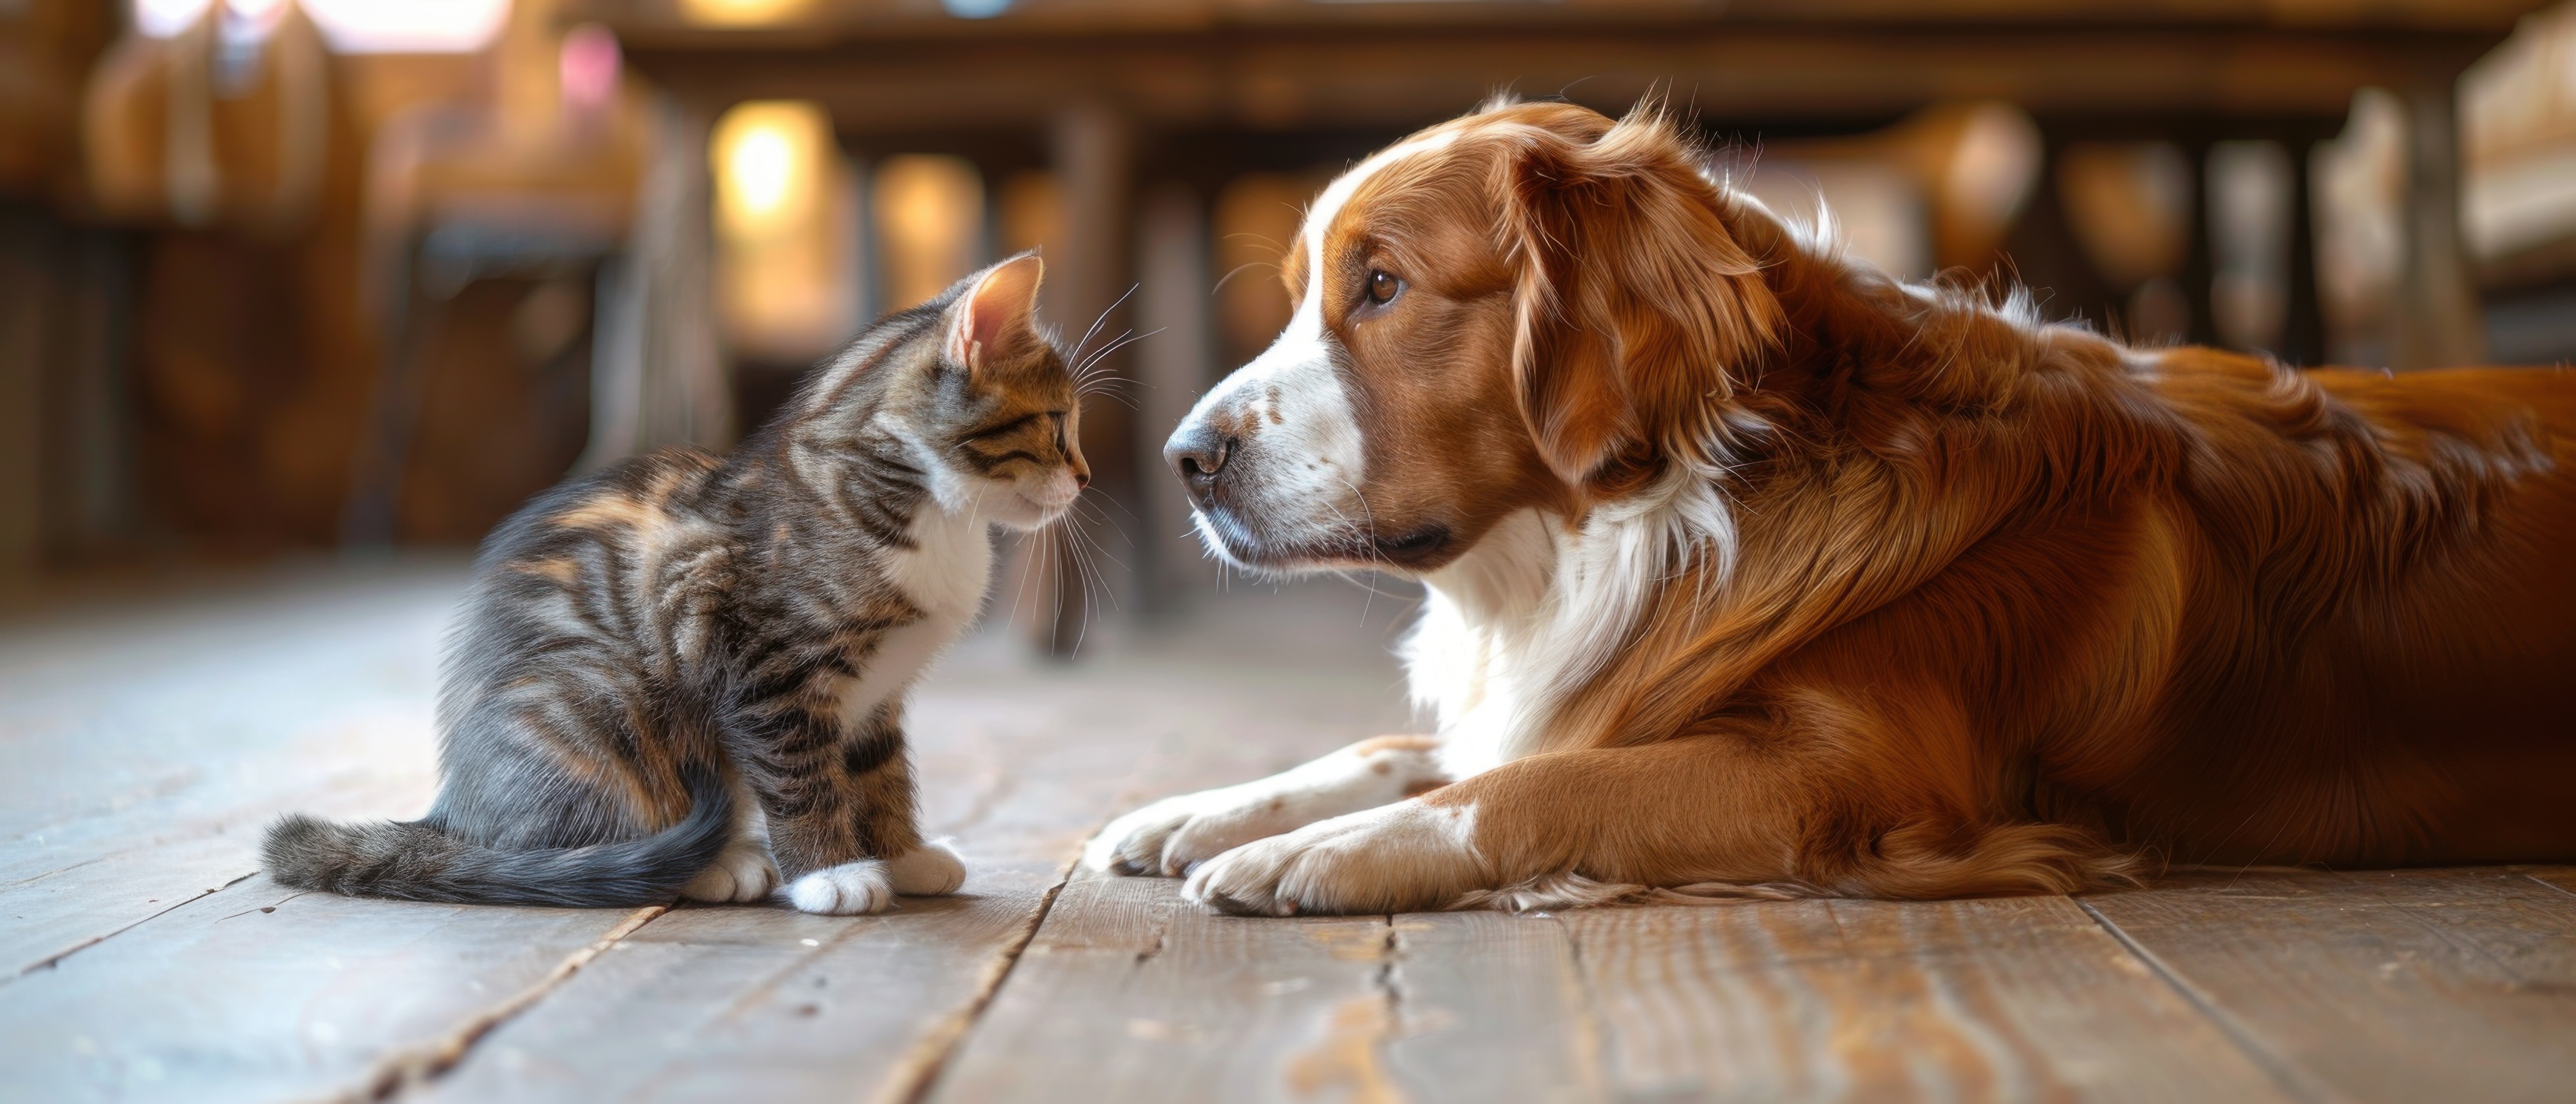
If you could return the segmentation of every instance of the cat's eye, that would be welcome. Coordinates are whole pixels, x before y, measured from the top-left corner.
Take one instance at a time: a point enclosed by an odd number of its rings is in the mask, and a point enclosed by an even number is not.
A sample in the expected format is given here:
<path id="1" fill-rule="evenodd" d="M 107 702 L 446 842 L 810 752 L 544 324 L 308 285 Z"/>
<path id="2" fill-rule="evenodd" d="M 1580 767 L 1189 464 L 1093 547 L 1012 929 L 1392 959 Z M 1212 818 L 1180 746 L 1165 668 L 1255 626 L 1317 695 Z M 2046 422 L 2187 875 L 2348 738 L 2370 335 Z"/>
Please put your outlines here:
<path id="1" fill-rule="evenodd" d="M 1376 305 L 1384 305 L 1391 301 L 1402 289 L 1402 280 L 1382 270 L 1371 270 L 1367 276 L 1366 295 L 1369 302 Z"/>

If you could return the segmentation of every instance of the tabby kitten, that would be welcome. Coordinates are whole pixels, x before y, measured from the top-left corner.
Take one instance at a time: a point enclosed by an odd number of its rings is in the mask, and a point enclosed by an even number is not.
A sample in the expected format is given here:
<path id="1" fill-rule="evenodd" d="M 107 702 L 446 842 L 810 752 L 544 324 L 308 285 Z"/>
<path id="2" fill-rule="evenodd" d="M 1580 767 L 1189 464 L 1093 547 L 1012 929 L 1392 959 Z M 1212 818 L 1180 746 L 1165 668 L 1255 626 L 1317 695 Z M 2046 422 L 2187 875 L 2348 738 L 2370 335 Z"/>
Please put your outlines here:
<path id="1" fill-rule="evenodd" d="M 1076 443 L 1076 388 L 1063 359 L 1032 323 L 1042 263 L 1025 254 L 968 277 L 931 302 L 883 319 L 816 371 L 779 415 L 727 458 L 682 448 L 632 460 L 541 494 L 487 539 L 443 664 L 439 705 L 443 789 L 426 818 L 404 823 L 338 824 L 292 814 L 268 833 L 266 869 L 287 886 L 399 899 L 590 906 L 760 899 L 784 880 L 788 900 L 803 911 L 844 914 L 881 911 L 896 894 L 946 894 L 963 882 L 955 853 L 921 838 L 901 717 L 910 682 L 976 616 L 990 574 L 989 524 L 1034 530 L 1066 512 L 1089 477 Z"/>

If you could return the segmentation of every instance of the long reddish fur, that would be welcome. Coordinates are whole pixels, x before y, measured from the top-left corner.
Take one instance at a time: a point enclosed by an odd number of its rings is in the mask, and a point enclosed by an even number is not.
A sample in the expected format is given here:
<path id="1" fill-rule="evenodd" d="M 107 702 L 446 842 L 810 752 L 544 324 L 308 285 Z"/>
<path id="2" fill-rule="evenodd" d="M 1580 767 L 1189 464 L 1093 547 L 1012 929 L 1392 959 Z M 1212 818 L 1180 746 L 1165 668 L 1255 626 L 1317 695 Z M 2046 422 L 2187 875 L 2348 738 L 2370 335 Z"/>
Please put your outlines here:
<path id="1" fill-rule="evenodd" d="M 1490 885 L 1566 870 L 1621 884 L 1792 883 L 1812 891 L 1907 897 L 2066 890 L 2142 877 L 2161 863 L 2389 865 L 2576 858 L 2576 378 L 2552 370 L 2304 371 L 2208 348 L 2136 350 L 1960 287 L 1906 288 L 1820 248 L 1701 172 L 1702 155 L 1654 112 L 1614 121 L 1566 104 L 1520 104 L 1472 115 L 1442 154 L 1390 170 L 1352 202 L 1382 204 L 1375 233 L 1401 235 L 1408 220 L 1481 218 L 1500 228 L 1490 254 L 1454 260 L 1494 269 L 1512 300 L 1509 362 L 1441 384 L 1457 403 L 1507 393 L 1527 428 L 1516 463 L 1482 463 L 1477 487 L 1429 462 L 1371 493 L 1543 506 L 1566 517 L 1650 487 L 1677 463 L 1719 466 L 1737 529 L 1732 559 L 1696 554 L 1653 588 L 1634 638 L 1560 704 L 1545 749 L 1427 795 L 1432 804 L 1472 804 Z M 1411 437 L 1417 453 L 1474 428 L 1405 422 L 1424 383 L 1369 379 L 1374 436 Z M 1490 454 L 1491 434 L 1455 446 Z"/>

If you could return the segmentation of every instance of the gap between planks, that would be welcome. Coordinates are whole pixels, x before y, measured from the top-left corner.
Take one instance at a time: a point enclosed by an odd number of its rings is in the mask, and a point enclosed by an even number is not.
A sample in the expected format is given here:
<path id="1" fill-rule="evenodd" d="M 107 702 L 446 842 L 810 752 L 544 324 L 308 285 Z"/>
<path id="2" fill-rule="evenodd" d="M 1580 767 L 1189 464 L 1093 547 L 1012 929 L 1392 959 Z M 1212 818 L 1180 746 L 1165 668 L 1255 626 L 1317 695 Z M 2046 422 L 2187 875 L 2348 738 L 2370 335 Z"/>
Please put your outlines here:
<path id="1" fill-rule="evenodd" d="M 877 1104 L 919 1104 L 927 1098 L 967 1031 L 993 1000 L 1049 916 L 1080 861 L 1078 851 L 1058 871 L 1056 877 L 1013 939 L 989 960 L 968 1001 L 944 1016 L 914 1043 L 887 1078 L 876 1098 Z"/>
<path id="2" fill-rule="evenodd" d="M 258 870 L 234 876 L 219 886 L 207 889 L 110 931 L 81 939 L 28 965 L 15 973 L 0 978 L 0 987 L 39 971 L 56 967 L 64 960 L 186 906 L 218 894 L 257 875 Z"/>
<path id="3" fill-rule="evenodd" d="M 543 999 L 597 957 L 669 911 L 670 905 L 641 907 L 595 941 L 568 956 L 541 979 L 515 995 L 472 1016 L 446 1034 L 426 1044 L 400 1049 L 379 1060 L 372 1072 L 359 1085 L 327 1099 L 337 1104 L 391 1100 L 437 1080 L 460 1064 L 478 1041 Z"/>
<path id="4" fill-rule="evenodd" d="M 2252 1030 L 2083 897 L 2070 895 L 2069 899 L 2131 955 L 2213 1025 L 2241 1053 L 2286 1094 L 2296 1100 L 2318 1104 L 2342 1100 L 2342 1096 L 2261 1044 Z"/>

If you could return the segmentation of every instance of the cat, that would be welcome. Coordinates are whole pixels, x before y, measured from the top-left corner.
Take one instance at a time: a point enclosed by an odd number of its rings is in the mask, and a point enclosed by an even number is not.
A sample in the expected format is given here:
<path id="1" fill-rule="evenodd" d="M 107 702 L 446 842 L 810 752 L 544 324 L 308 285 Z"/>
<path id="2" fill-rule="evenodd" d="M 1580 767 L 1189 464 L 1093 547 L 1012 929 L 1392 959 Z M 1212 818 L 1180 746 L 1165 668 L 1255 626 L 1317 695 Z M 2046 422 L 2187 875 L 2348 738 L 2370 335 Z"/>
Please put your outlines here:
<path id="1" fill-rule="evenodd" d="M 1078 389 L 1064 359 L 1031 316 L 1043 265 L 1026 253 L 969 276 L 926 304 L 885 317 L 816 369 L 777 416 L 727 457 L 682 448 L 633 459 L 539 495 L 486 539 L 443 660 L 437 709 L 443 786 L 429 814 L 416 822 L 341 824 L 290 814 L 268 832 L 264 866 L 283 885 L 355 895 L 415 900 L 593 906 L 762 899 L 782 883 L 794 908 L 829 915 L 879 912 L 900 895 L 946 894 L 962 884 L 965 868 L 953 850 L 921 839 L 901 713 L 910 683 L 977 615 L 991 570 L 990 525 L 1036 531 L 1068 511 L 1090 477 L 1078 445 Z"/>

